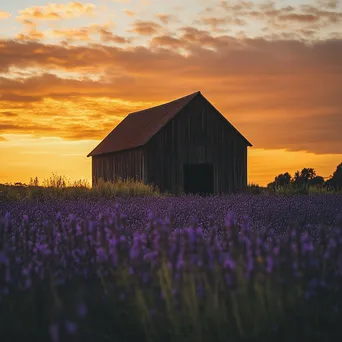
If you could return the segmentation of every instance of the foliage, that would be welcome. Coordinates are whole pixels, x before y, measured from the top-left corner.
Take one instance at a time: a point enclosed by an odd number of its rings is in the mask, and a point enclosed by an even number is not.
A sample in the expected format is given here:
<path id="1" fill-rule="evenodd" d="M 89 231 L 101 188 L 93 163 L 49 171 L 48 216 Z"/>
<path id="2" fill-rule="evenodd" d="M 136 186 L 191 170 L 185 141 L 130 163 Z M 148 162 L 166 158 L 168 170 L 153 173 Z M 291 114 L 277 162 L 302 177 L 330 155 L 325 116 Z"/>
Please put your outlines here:
<path id="1" fill-rule="evenodd" d="M 287 171 L 285 174 L 281 174 L 276 177 L 275 178 L 275 185 L 280 186 L 286 186 L 290 185 L 291 180 L 291 176 Z"/>
<path id="2" fill-rule="evenodd" d="M 312 168 L 304 168 L 300 171 L 296 171 L 293 178 L 288 172 L 276 176 L 273 182 L 269 183 L 267 187 L 267 191 L 279 194 L 286 195 L 301 194 L 334 193 L 342 191 L 342 162 L 337 168 L 333 175 L 329 179 L 325 181 L 323 177 L 316 174 L 316 171 Z"/>
<path id="3" fill-rule="evenodd" d="M 338 165 L 334 173 L 326 183 L 327 187 L 332 188 L 336 190 L 342 190 L 342 163 Z"/>
<path id="4" fill-rule="evenodd" d="M 162 198 L 120 198 L 116 205 L 111 201 L 83 201 L 53 200 L 49 203 L 19 202 L 0 208 L 0 334 L 13 342 L 25 339 L 37 341 L 203 341 L 306 341 L 324 338 L 332 342 L 342 337 L 337 324 L 341 319 L 342 299 L 338 290 L 341 281 L 342 239 L 342 223 L 336 219 L 336 213 L 342 212 L 341 196 L 301 197 L 280 197 L 240 195 L 204 199 L 197 196 Z M 306 220 L 302 223 L 290 223 L 291 217 Z M 146 210 L 154 208 L 155 214 L 146 215 Z M 198 217 L 189 221 L 191 213 Z M 224 215 L 229 207 L 231 214 Z M 249 218 L 243 216 L 249 210 Z M 316 217 L 315 224 L 308 225 Z M 217 220 L 221 213 L 223 221 Z"/>
<path id="5" fill-rule="evenodd" d="M 132 179 L 124 179 L 119 178 L 116 182 L 105 182 L 101 177 L 93 189 L 94 193 L 98 194 L 99 196 L 103 196 L 111 198 L 119 195 L 126 196 L 142 196 L 155 195 L 159 195 L 159 191 L 157 187 L 154 188 L 152 185 L 147 185 L 142 182 L 136 181 Z"/>
<path id="6" fill-rule="evenodd" d="M 252 194 L 256 194 L 256 195 L 264 193 L 264 188 L 258 185 L 259 184 L 252 183 L 250 184 L 248 184 L 246 192 Z"/>

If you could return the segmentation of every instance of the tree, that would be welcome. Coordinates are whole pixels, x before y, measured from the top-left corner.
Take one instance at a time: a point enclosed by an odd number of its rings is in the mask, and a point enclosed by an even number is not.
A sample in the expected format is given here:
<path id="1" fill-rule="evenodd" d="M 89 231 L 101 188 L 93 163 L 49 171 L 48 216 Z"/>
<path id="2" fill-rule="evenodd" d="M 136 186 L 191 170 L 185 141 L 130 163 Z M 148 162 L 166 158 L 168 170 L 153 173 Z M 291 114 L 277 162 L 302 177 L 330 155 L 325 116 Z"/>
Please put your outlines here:
<path id="1" fill-rule="evenodd" d="M 342 188 L 342 163 L 340 163 L 337 167 L 335 171 L 329 180 L 326 181 L 325 185 L 329 186 L 327 187 L 332 187 L 338 190 L 341 190 Z"/>
<path id="2" fill-rule="evenodd" d="M 274 181 L 275 185 L 282 186 L 286 186 L 290 184 L 291 180 L 291 175 L 287 172 L 283 174 L 278 174 L 280 175 L 276 176 Z"/>
<path id="3" fill-rule="evenodd" d="M 324 185 L 324 178 L 321 176 L 317 176 L 315 177 L 311 179 L 310 179 L 308 184 L 311 186 L 320 186 Z"/>
<path id="4" fill-rule="evenodd" d="M 300 171 L 302 172 L 296 171 L 296 172 L 294 176 L 294 179 L 293 183 L 297 185 L 303 185 L 307 186 L 311 180 L 312 181 L 316 176 L 316 173 L 314 169 L 312 168 L 304 168 Z"/>

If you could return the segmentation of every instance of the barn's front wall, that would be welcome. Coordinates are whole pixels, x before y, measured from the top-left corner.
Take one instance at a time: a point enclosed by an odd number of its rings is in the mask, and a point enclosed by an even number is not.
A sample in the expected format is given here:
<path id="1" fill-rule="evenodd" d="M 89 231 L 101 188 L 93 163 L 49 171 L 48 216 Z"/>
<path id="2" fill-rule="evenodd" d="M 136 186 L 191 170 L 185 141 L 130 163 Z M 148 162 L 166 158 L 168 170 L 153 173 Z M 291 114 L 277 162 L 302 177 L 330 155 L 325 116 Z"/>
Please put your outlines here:
<path id="1" fill-rule="evenodd" d="M 144 157 L 143 152 L 141 147 L 139 147 L 134 149 L 102 155 L 92 157 L 92 182 L 94 186 L 100 178 L 106 181 L 113 181 L 119 178 L 125 179 L 129 178 L 139 180 L 145 180 L 144 165 Z"/>
<path id="2" fill-rule="evenodd" d="M 183 165 L 187 163 L 191 164 L 212 163 L 214 170 L 214 193 L 227 193 L 242 190 L 247 186 L 247 144 L 243 137 L 233 128 L 225 120 L 202 96 L 197 96 L 173 119 L 150 140 L 144 148 L 145 154 L 146 180 L 156 185 L 163 191 L 178 193 L 179 189 L 183 187 Z"/>

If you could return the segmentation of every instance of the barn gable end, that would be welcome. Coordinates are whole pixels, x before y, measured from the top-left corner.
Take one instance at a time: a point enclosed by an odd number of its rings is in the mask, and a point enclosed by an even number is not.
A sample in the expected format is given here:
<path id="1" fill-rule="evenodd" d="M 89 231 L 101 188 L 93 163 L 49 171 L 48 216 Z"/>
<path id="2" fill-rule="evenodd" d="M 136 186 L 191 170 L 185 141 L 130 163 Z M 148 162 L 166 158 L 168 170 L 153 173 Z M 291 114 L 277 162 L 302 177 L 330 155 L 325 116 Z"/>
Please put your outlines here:
<path id="1" fill-rule="evenodd" d="M 247 184 L 247 146 L 253 146 L 199 91 L 163 105 L 128 115 L 88 156 L 92 156 L 92 164 L 93 184 L 101 177 L 107 180 L 114 180 L 118 177 L 127 178 L 132 178 L 156 185 L 163 191 L 179 193 L 180 189 L 194 189 L 196 177 L 198 184 L 202 183 L 201 191 L 213 193 L 226 193 L 243 190 Z"/>

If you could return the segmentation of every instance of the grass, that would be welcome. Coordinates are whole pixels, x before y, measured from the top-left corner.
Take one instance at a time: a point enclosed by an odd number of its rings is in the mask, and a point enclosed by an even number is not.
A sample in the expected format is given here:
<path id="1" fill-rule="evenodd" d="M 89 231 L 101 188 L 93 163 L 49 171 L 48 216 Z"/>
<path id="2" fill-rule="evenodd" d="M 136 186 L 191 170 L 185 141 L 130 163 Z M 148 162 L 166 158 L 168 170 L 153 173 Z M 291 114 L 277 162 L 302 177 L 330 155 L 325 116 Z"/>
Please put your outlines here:
<path id="1" fill-rule="evenodd" d="M 5 184 L 0 184 L 0 199 L 15 200 L 23 200 L 27 199 L 42 200 L 47 200 L 53 198 L 75 199 L 80 198 L 97 198 L 102 197 L 110 199 L 119 196 L 124 196 L 128 197 L 137 196 L 155 196 L 159 197 L 172 196 L 168 193 L 161 193 L 156 186 L 132 179 L 119 179 L 114 182 L 104 180 L 100 178 L 98 182 L 92 187 L 87 180 L 70 181 L 66 176 L 57 175 L 53 173 L 51 177 L 43 180 L 41 185 L 37 177 L 31 179 L 28 185 L 23 183 Z M 263 187 L 253 183 L 247 185 L 246 193 L 258 195 L 283 195 L 288 196 L 301 194 L 304 195 L 327 194 L 335 194 L 342 193 L 342 191 L 335 191 L 322 186 L 316 186 L 300 187 L 292 185 L 286 186 L 276 186 L 272 188 Z M 181 188 L 178 195 L 185 195 Z"/>
<path id="2" fill-rule="evenodd" d="M 113 198 L 117 196 L 168 196 L 168 194 L 161 194 L 158 188 L 151 185 L 147 185 L 133 179 L 119 179 L 114 182 L 104 181 L 103 179 L 99 179 L 98 183 L 92 187 L 87 180 L 82 180 L 71 182 L 67 177 L 54 174 L 48 179 L 44 179 L 41 186 L 37 177 L 31 180 L 28 185 L 20 183 L 10 184 L 0 184 L 0 198 L 12 200 L 37 199 L 65 198 L 65 199 L 88 198 L 99 198 L 97 197 Z"/>
<path id="3" fill-rule="evenodd" d="M 280 186 L 280 185 L 272 187 L 263 187 L 253 183 L 247 185 L 246 192 L 252 194 L 259 195 L 264 194 L 262 195 L 272 194 L 288 196 L 295 195 L 304 195 L 327 194 L 342 194 L 342 190 L 339 191 L 322 186 L 315 185 L 309 186 L 297 186 L 293 184 L 285 186 Z"/>

